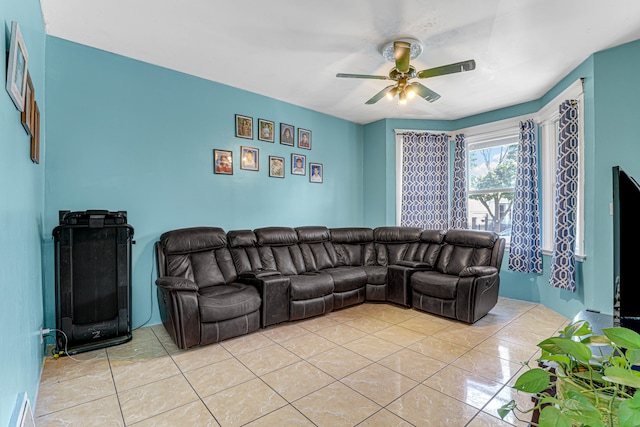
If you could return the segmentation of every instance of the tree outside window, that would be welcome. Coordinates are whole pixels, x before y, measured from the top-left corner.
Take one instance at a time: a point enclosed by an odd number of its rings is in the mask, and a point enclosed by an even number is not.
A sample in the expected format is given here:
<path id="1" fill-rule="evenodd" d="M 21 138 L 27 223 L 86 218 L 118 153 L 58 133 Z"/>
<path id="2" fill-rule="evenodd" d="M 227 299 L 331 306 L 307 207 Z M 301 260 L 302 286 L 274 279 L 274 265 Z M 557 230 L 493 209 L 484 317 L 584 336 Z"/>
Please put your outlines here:
<path id="1" fill-rule="evenodd" d="M 501 144 L 490 144 L 484 143 L 477 147 L 469 146 L 469 173 L 469 223 L 472 229 L 494 231 L 508 237 L 511 227 L 511 212 L 513 204 L 517 167 L 517 143 Z"/>

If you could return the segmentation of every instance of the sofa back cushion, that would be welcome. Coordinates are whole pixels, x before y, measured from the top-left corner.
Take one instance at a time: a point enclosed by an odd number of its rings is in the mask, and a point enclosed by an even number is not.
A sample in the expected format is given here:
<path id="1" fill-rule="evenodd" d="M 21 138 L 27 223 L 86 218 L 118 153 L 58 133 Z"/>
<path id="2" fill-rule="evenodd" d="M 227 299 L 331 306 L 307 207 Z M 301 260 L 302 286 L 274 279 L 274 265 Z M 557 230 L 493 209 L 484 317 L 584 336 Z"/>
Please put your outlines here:
<path id="1" fill-rule="evenodd" d="M 423 230 L 420 235 L 420 242 L 416 245 L 414 244 L 410 245 L 404 256 L 403 260 L 410 261 L 415 261 L 427 264 L 432 267 L 435 266 L 438 257 L 444 240 L 445 232 L 444 230 Z"/>
<path id="2" fill-rule="evenodd" d="M 261 265 L 266 269 L 273 269 L 278 271 L 284 275 L 294 275 L 306 272 L 304 261 L 298 242 L 298 237 L 295 229 L 287 227 L 266 227 L 254 230 L 258 245 L 258 249 Z"/>
<path id="3" fill-rule="evenodd" d="M 170 231 L 162 234 L 160 238 L 161 246 L 165 256 L 167 276 L 185 278 L 193 281 L 201 288 L 218 285 L 223 285 L 236 281 L 237 273 L 230 253 L 227 247 L 227 238 L 225 233 L 221 228 L 207 227 L 195 227 Z"/>
<path id="4" fill-rule="evenodd" d="M 435 270 L 447 274 L 457 275 L 465 268 L 471 266 L 492 266 L 497 267 L 495 260 L 492 260 L 492 254 L 495 244 L 499 237 L 496 233 L 490 232 L 470 230 L 449 230 L 444 237 L 444 243 L 437 261 Z"/>
<path id="5" fill-rule="evenodd" d="M 334 228 L 330 230 L 331 241 L 336 255 L 336 266 L 353 266 L 376 265 L 376 257 L 374 241 L 373 230 L 369 228 Z"/>
<path id="6" fill-rule="evenodd" d="M 416 251 L 420 241 L 421 229 L 414 227 L 379 227 L 373 230 L 374 236 L 377 259 L 377 264 L 384 266 L 396 264 L 400 261 L 404 260 L 408 253 L 412 255 Z"/>
<path id="7" fill-rule="evenodd" d="M 306 271 L 317 271 L 328 268 L 334 267 L 336 262 L 336 254 L 330 239 L 330 234 L 328 228 L 321 226 L 309 226 L 305 227 L 299 227 L 295 229 L 297 233 L 299 245 L 302 253 Z"/>
<path id="8" fill-rule="evenodd" d="M 241 274 L 248 271 L 255 271 L 263 268 L 257 245 L 257 239 L 254 232 L 251 230 L 232 230 L 227 233 L 227 237 L 232 257 L 238 274 Z"/>

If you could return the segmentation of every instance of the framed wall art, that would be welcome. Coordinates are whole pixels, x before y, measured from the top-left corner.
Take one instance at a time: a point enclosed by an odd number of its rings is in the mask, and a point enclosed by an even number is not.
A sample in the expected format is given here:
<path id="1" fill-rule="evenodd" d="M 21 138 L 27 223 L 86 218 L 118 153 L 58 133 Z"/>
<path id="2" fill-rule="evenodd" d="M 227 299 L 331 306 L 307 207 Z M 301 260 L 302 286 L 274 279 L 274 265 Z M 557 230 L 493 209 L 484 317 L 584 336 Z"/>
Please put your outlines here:
<path id="1" fill-rule="evenodd" d="M 251 139 L 253 139 L 253 118 L 236 114 L 235 117 L 235 121 L 236 137 Z"/>
<path id="2" fill-rule="evenodd" d="M 280 125 L 280 144 L 291 146 L 294 146 L 294 130 L 295 132 L 294 126 L 282 123 Z"/>
<path id="3" fill-rule="evenodd" d="M 241 153 L 240 168 L 246 170 L 259 171 L 259 149 L 245 146 L 241 146 Z"/>
<path id="4" fill-rule="evenodd" d="M 323 181 L 323 164 L 319 163 L 314 163 L 310 162 L 309 164 L 310 178 L 310 182 L 317 183 L 322 183 Z"/>
<path id="5" fill-rule="evenodd" d="M 292 154 L 291 167 L 291 174 L 298 175 L 306 175 L 306 155 Z"/>
<path id="6" fill-rule="evenodd" d="M 27 83 L 26 87 L 24 108 L 21 115 L 22 124 L 24 128 L 28 135 L 32 136 L 33 110 L 33 105 L 35 101 L 34 92 L 32 81 L 28 72 L 27 73 Z"/>
<path id="7" fill-rule="evenodd" d="M 270 142 L 274 143 L 274 134 L 275 126 L 274 122 L 262 119 L 258 119 L 258 128 L 259 130 L 258 139 L 264 141 Z"/>
<path id="8" fill-rule="evenodd" d="M 233 170 L 232 151 L 214 149 L 214 174 L 222 174 L 231 175 L 233 174 Z"/>
<path id="9" fill-rule="evenodd" d="M 312 135 L 310 130 L 303 129 L 299 128 L 298 131 L 298 147 L 300 148 L 307 149 L 311 150 L 311 139 Z"/>
<path id="10" fill-rule="evenodd" d="M 34 163 L 39 164 L 40 152 L 40 114 L 37 102 L 34 101 L 33 108 L 33 121 L 31 127 L 32 131 L 31 142 L 31 159 Z"/>
<path id="11" fill-rule="evenodd" d="M 23 112 L 25 101 L 25 97 L 27 81 L 28 61 L 28 54 L 19 27 L 18 23 L 14 21 L 11 26 L 11 36 L 8 62 L 6 88 L 17 109 Z"/>
<path id="12" fill-rule="evenodd" d="M 285 172 L 284 174 L 285 166 L 285 161 L 284 157 L 269 156 L 269 176 L 271 177 L 284 178 Z"/>

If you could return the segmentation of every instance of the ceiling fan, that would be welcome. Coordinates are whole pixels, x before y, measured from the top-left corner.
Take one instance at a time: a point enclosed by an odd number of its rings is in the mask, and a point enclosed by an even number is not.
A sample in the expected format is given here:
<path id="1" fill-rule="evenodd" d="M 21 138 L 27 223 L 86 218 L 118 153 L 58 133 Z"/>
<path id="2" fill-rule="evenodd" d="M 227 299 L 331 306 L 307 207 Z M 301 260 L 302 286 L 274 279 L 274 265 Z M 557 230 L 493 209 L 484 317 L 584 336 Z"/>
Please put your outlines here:
<path id="1" fill-rule="evenodd" d="M 403 104 L 408 99 L 417 95 L 432 103 L 440 98 L 439 94 L 418 82 L 409 82 L 409 80 L 416 78 L 422 79 L 455 73 L 474 70 L 476 65 L 473 59 L 419 71 L 410 65 L 410 60 L 422 54 L 422 45 L 416 39 L 404 39 L 395 41 L 384 46 L 382 50 L 382 56 L 391 62 L 395 61 L 395 67 L 391 69 L 388 76 L 339 73 L 335 77 L 350 78 L 357 78 L 387 80 L 392 80 L 396 82 L 386 87 L 379 92 L 366 102 L 366 104 L 374 104 L 386 95 L 391 100 L 398 94 L 399 103 Z"/>

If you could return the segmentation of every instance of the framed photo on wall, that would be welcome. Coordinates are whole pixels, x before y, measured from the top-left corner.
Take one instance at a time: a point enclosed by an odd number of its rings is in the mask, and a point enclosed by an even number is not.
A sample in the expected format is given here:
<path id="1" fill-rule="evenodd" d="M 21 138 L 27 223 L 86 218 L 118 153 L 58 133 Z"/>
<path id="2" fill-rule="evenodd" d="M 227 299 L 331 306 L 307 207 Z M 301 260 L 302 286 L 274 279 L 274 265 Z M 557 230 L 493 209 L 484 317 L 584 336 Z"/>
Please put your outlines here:
<path id="1" fill-rule="evenodd" d="M 264 141 L 270 142 L 274 143 L 274 132 L 275 126 L 274 122 L 262 119 L 258 119 L 258 128 L 259 130 L 258 139 Z"/>
<path id="2" fill-rule="evenodd" d="M 310 178 L 310 182 L 315 183 L 322 183 L 323 181 L 323 167 L 322 163 L 314 163 L 310 162 L 309 164 Z"/>
<path id="3" fill-rule="evenodd" d="M 235 121 L 236 137 L 251 139 L 253 139 L 253 118 L 237 114 L 235 116 Z"/>
<path id="4" fill-rule="evenodd" d="M 214 174 L 221 174 L 232 175 L 233 173 L 232 151 L 214 149 Z"/>
<path id="5" fill-rule="evenodd" d="M 294 126 L 282 123 L 280 125 L 280 144 L 291 146 L 294 146 L 294 132 L 295 130 Z"/>
<path id="6" fill-rule="evenodd" d="M 296 175 L 306 175 L 306 155 L 292 154 L 291 167 L 291 174 Z"/>
<path id="7" fill-rule="evenodd" d="M 25 101 L 24 108 L 21 114 L 22 125 L 29 136 L 33 134 L 32 126 L 33 128 L 33 105 L 35 101 L 34 96 L 34 90 L 33 86 L 32 81 L 28 72 L 27 73 L 27 81 L 25 97 Z"/>
<path id="8" fill-rule="evenodd" d="M 269 176 L 271 177 L 284 178 L 285 173 L 284 172 L 285 165 L 285 161 L 284 157 L 269 156 Z"/>
<path id="9" fill-rule="evenodd" d="M 8 62 L 6 88 L 12 100 L 19 111 L 23 111 L 25 102 L 25 97 L 27 81 L 28 61 L 28 54 L 17 22 L 13 21 L 11 27 L 11 35 Z"/>
<path id="10" fill-rule="evenodd" d="M 33 117 L 30 156 L 33 163 L 39 164 L 40 152 L 40 114 L 37 102 L 34 101 L 33 108 Z"/>
<path id="11" fill-rule="evenodd" d="M 259 171 L 259 149 L 245 146 L 241 146 L 241 159 L 240 168 L 246 170 Z"/>
<path id="12" fill-rule="evenodd" d="M 299 128 L 298 131 L 298 147 L 300 148 L 307 149 L 311 150 L 311 139 L 312 135 L 310 130 L 303 129 Z"/>

